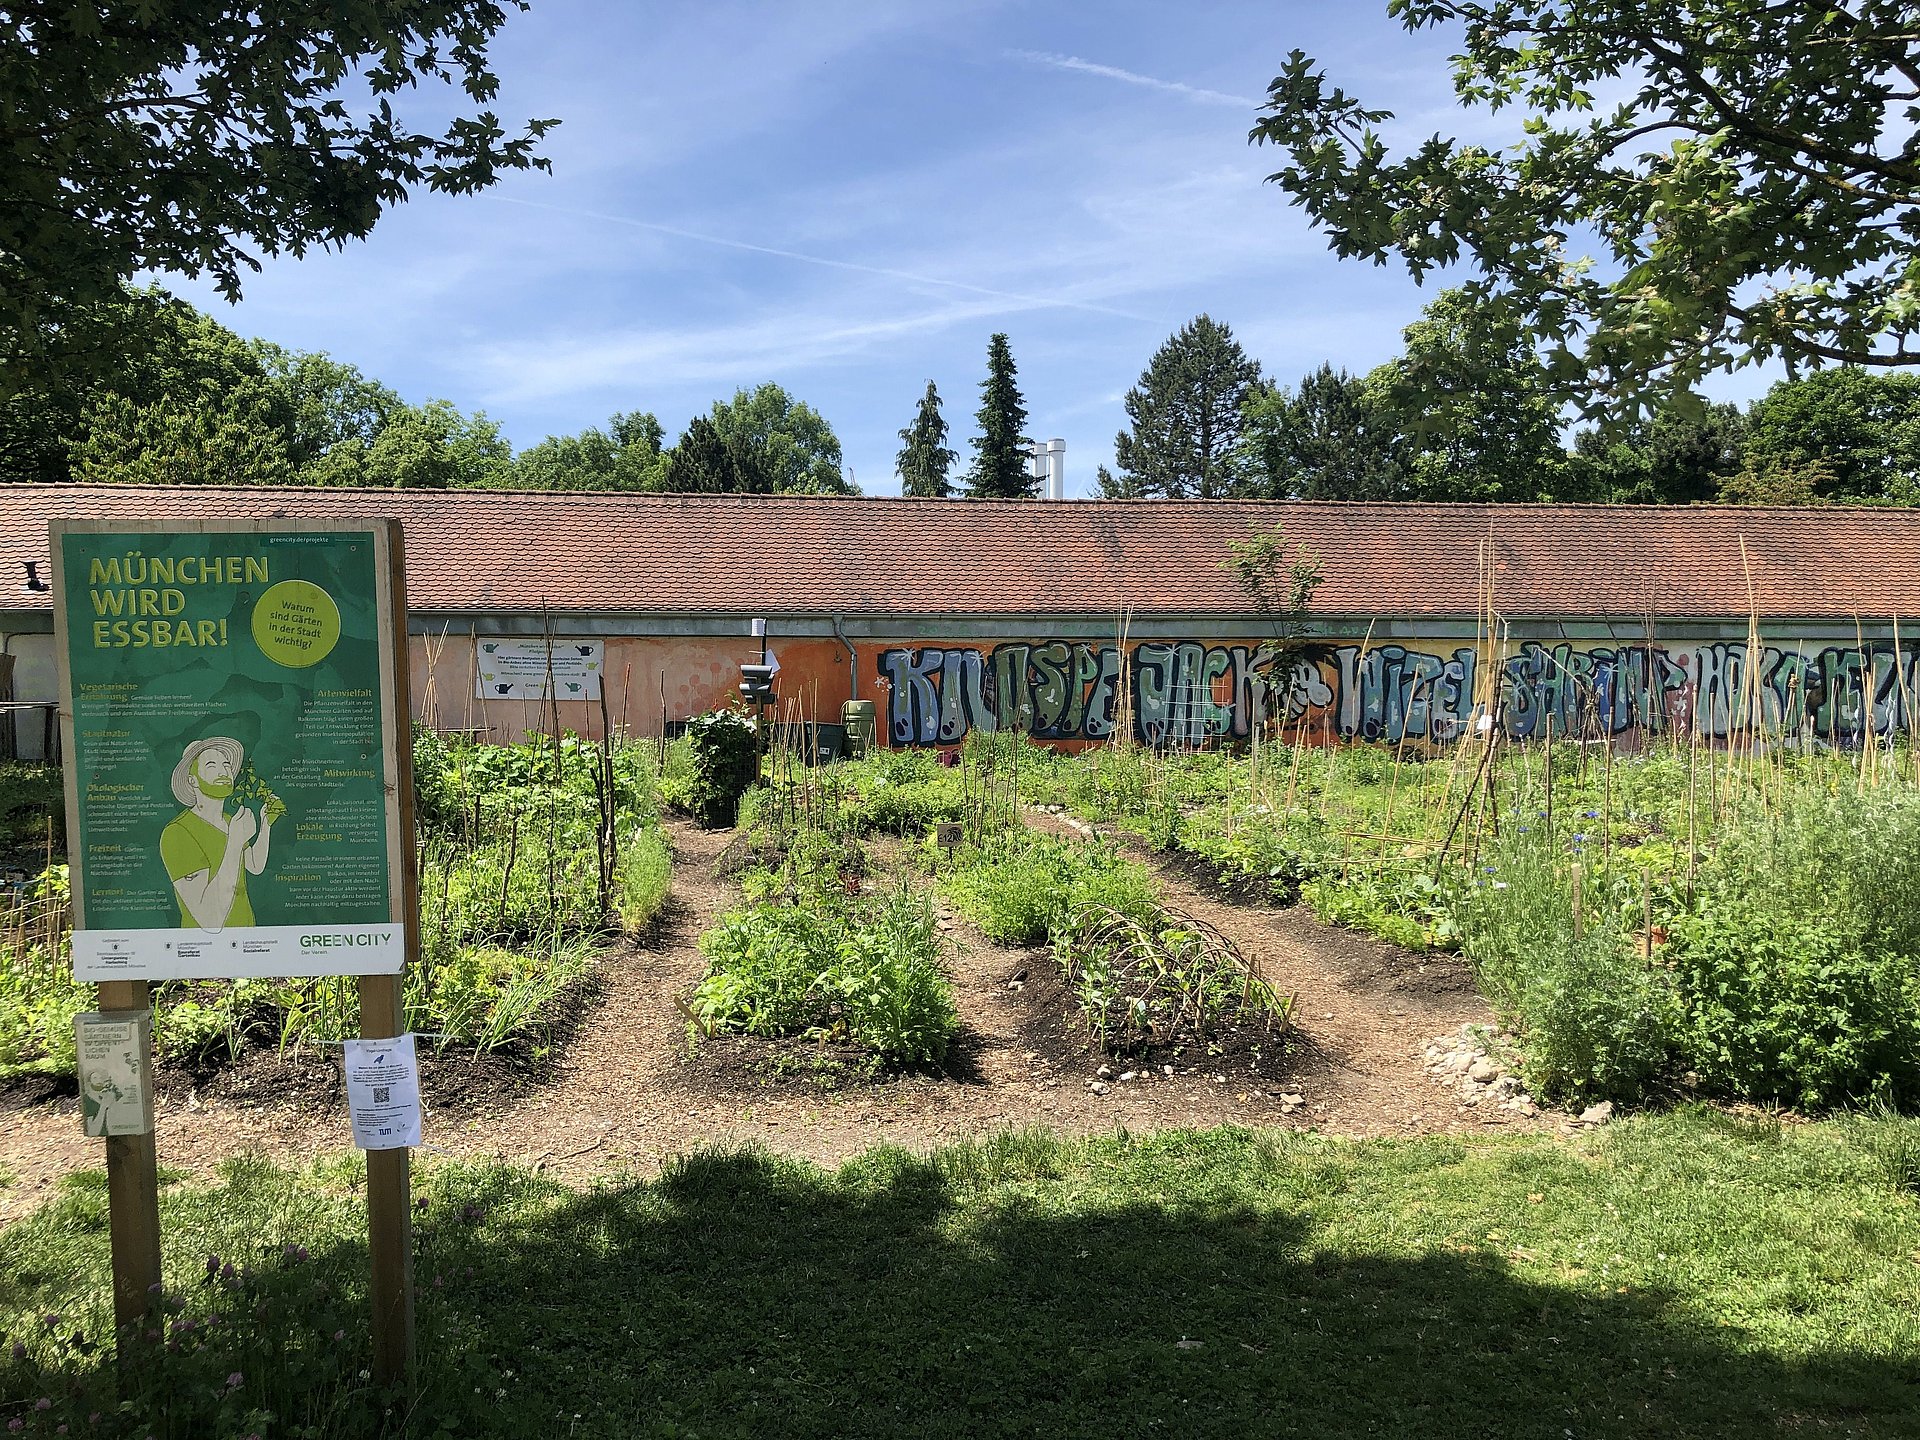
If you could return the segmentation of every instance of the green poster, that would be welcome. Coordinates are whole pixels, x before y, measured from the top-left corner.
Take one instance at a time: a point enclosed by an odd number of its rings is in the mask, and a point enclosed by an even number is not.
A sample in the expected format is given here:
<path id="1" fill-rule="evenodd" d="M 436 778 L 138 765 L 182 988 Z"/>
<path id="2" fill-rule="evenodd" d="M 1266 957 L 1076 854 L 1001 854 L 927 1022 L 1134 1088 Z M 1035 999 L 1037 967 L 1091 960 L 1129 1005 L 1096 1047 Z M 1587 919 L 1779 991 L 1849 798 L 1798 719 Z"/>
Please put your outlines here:
<path id="1" fill-rule="evenodd" d="M 385 532 L 364 527 L 170 531 L 71 525 L 54 531 L 69 714 L 76 911 L 75 972 L 82 979 L 391 972 L 403 948 L 393 898 L 389 810 L 389 650 L 381 607 Z"/>

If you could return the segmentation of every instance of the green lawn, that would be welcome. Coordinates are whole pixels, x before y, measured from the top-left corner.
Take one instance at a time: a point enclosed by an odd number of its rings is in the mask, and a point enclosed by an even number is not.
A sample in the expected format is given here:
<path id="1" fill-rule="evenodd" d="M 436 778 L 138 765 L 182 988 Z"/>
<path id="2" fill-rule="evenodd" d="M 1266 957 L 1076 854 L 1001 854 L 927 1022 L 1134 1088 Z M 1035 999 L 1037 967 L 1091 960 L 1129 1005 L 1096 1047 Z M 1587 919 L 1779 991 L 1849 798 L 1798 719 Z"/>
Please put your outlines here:
<path id="1" fill-rule="evenodd" d="M 1584 1139 L 1368 1141 L 1230 1130 L 1076 1142 L 1020 1133 L 919 1158 L 883 1147 L 831 1172 L 757 1152 L 700 1154 L 660 1178 L 576 1194 L 519 1171 L 441 1166 L 426 1179 L 419 1273 L 427 1394 L 411 1428 L 423 1435 L 1176 1435 L 1591 1436 L 1920 1435 L 1920 1121 L 1846 1119 L 1789 1127 L 1698 1112 L 1622 1122 Z M 168 1187 L 169 1282 L 186 1300 L 170 1325 L 220 1310 L 222 1321 L 180 1333 L 167 1388 L 116 1419 L 91 1357 L 61 1338 L 98 1321 L 106 1251 L 103 1184 L 82 1176 L 37 1215 L 0 1232 L 0 1323 L 29 1346 L 26 1361 L 0 1356 L 0 1391 L 28 1431 L 176 1436 L 378 1433 L 379 1406 L 357 1379 L 366 1349 L 351 1320 L 365 1257 L 348 1161 L 302 1177 L 241 1163 L 215 1188 Z M 205 1283 L 208 1254 L 257 1266 L 253 1278 Z"/>

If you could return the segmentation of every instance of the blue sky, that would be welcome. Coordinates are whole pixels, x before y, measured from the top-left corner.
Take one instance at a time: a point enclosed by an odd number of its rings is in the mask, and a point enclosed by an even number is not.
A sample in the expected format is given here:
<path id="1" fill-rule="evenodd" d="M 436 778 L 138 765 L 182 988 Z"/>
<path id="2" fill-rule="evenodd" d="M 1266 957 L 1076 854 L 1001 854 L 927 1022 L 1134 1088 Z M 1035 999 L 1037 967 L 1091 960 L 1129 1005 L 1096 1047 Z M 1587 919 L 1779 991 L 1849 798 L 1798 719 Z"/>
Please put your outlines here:
<path id="1" fill-rule="evenodd" d="M 964 466 L 989 334 L 1008 333 L 1035 436 L 1066 438 L 1068 494 L 1087 494 L 1124 418 L 1120 401 L 1160 342 L 1200 311 L 1226 322 L 1269 374 L 1288 384 L 1323 361 L 1361 371 L 1398 353 L 1401 329 L 1431 297 L 1395 270 L 1335 260 L 1277 187 L 1262 183 L 1280 156 L 1245 143 L 1266 86 L 1291 48 L 1306 49 L 1349 91 L 1398 113 L 1390 135 L 1490 134 L 1487 120 L 1452 107 L 1445 34 L 1410 36 L 1386 18 L 1384 3 L 952 3 L 621 4 L 608 0 L 536 0 L 494 42 L 502 118 L 559 117 L 545 147 L 553 174 L 516 175 L 481 197 L 416 196 L 343 252 L 269 262 L 234 309 L 197 283 L 168 282 L 240 332 L 344 359 L 417 401 L 438 397 L 489 414 L 518 448 L 602 422 L 617 410 L 653 410 L 672 437 L 717 398 L 770 379 L 821 411 L 837 431 L 858 484 L 871 493 L 897 492 L 892 456 L 927 379 L 937 382 Z M 1766 385 L 1752 370 L 1717 391 L 1744 398 Z M 419 114 L 447 103 L 423 94 Z"/>

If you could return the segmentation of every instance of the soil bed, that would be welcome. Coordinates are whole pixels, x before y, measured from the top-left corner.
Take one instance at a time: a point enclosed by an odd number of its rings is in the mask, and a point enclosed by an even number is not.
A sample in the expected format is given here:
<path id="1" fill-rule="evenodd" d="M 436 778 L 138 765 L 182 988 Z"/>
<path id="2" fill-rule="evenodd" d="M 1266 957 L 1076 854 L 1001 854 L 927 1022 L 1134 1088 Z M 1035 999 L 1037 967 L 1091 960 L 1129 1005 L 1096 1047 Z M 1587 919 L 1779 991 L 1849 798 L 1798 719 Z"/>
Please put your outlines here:
<path id="1" fill-rule="evenodd" d="M 571 1022 L 553 1027 L 547 1052 L 423 1055 L 427 1164 L 437 1157 L 500 1156 L 582 1183 L 611 1170 L 653 1171 L 666 1157 L 702 1145 L 752 1142 L 830 1163 L 884 1139 L 916 1149 L 1005 1127 L 1035 1125 L 1072 1133 L 1233 1124 L 1308 1127 L 1358 1135 L 1552 1125 L 1466 1109 L 1432 1084 L 1419 1058 L 1426 1039 L 1490 1017 L 1463 966 L 1451 956 L 1417 955 L 1321 924 L 1306 912 L 1227 905 L 1148 853 L 1168 903 L 1209 922 L 1234 941 L 1281 994 L 1299 997 L 1284 1053 L 1263 1042 L 1256 1071 L 1249 1036 L 1216 1041 L 1220 1053 L 1104 1058 L 1048 953 L 996 948 L 941 906 L 962 1030 L 944 1072 L 868 1075 L 864 1058 L 844 1047 L 715 1039 L 690 1052 L 681 1001 L 706 970 L 696 940 L 739 895 L 712 867 L 731 835 L 673 822 L 674 896 L 646 944 L 621 944 L 601 954 L 590 991 L 573 996 Z M 255 1151 L 294 1164 L 349 1146 L 336 1054 L 262 1051 L 202 1078 L 170 1067 L 161 1071 L 156 1125 L 162 1165 L 202 1173 L 231 1155 Z M 80 1136 L 71 1079 L 29 1075 L 0 1088 L 0 1171 L 16 1178 L 0 1190 L 0 1219 L 30 1207 L 60 1173 L 101 1165 L 100 1144 Z"/>

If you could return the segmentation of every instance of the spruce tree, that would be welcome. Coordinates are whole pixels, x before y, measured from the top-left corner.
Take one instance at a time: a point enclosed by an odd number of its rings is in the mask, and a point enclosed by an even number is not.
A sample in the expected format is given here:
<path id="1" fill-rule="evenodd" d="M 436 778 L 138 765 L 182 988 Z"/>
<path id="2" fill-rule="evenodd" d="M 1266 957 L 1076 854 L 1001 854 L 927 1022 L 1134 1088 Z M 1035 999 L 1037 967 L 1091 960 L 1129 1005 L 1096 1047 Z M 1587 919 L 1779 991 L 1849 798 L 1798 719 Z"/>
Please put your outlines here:
<path id="1" fill-rule="evenodd" d="M 945 444 L 949 428 L 940 411 L 941 402 L 934 382 L 929 380 L 912 424 L 898 432 L 904 443 L 895 460 L 905 496 L 920 498 L 948 498 L 952 492 L 949 473 L 956 454 Z"/>
<path id="2" fill-rule="evenodd" d="M 1382 385 L 1323 363 L 1292 391 L 1262 381 L 1247 399 L 1241 451 L 1246 493 L 1272 499 L 1389 501 L 1407 498 L 1410 484 L 1406 471 L 1404 417 Z"/>
<path id="3" fill-rule="evenodd" d="M 1233 338 L 1229 327 L 1202 314 L 1173 335 L 1158 349 L 1124 403 L 1132 427 L 1115 437 L 1115 460 L 1120 473 L 1107 493 L 1122 496 L 1214 499 L 1240 493 L 1244 479 L 1240 449 L 1245 404 L 1260 375 L 1260 367 Z"/>
<path id="4" fill-rule="evenodd" d="M 674 493 L 722 493 L 758 489 L 741 472 L 734 449 L 730 447 L 707 417 L 696 416 L 668 455 L 663 488 Z"/>
<path id="5" fill-rule="evenodd" d="M 1028 415 L 1017 387 L 1015 366 L 1005 333 L 996 333 L 990 338 L 987 377 L 982 383 L 982 402 L 976 418 L 981 434 L 970 442 L 977 453 L 967 483 L 967 498 L 1006 499 L 1036 498 L 1041 480 L 1027 471 L 1029 438 L 1023 433 Z"/>

